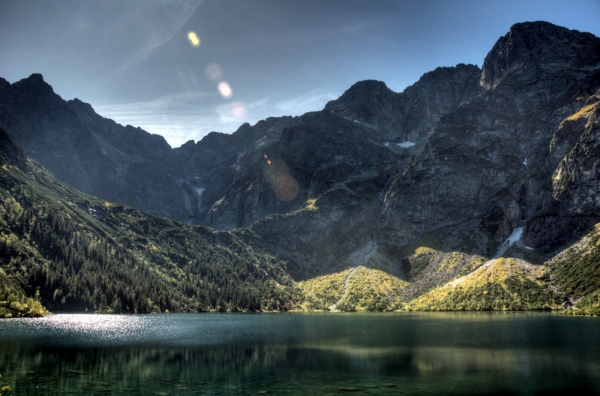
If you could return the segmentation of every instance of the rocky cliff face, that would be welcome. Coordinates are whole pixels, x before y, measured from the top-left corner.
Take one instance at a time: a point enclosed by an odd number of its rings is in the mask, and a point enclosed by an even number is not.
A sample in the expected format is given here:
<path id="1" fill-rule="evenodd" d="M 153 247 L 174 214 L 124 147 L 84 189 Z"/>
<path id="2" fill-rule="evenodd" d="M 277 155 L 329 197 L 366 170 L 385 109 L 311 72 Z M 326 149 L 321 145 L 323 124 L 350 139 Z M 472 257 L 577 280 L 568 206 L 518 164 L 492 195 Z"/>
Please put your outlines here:
<path id="1" fill-rule="evenodd" d="M 457 223 L 464 219 L 481 218 L 481 228 L 499 242 L 507 238 L 513 229 L 523 224 L 542 210 L 543 196 L 551 191 L 551 177 L 561 159 L 549 154 L 550 141 L 562 121 L 584 104 L 586 98 L 593 94 L 599 83 L 598 38 L 545 23 L 516 24 L 507 35 L 500 39 L 486 58 L 482 71 L 481 84 L 486 90 L 461 107 L 443 117 L 432 130 L 426 144 L 413 158 L 410 164 L 392 184 L 387 192 L 381 222 L 384 239 L 402 239 L 408 242 L 438 227 Z M 575 46 L 565 45 L 572 40 Z"/>
<path id="2" fill-rule="evenodd" d="M 600 87 L 600 38 L 543 22 L 515 24 L 495 45 L 485 59 L 482 70 L 471 64 L 433 70 L 400 94 L 390 91 L 382 81 L 361 81 L 319 111 L 298 117 L 269 118 L 251 126 L 245 123 L 232 135 L 212 133 L 203 139 L 172 150 L 163 139 L 132 127 L 122 127 L 95 114 L 90 106 L 76 100 L 64 103 L 37 74 L 12 85 L 1 81 L 0 125 L 10 129 L 27 153 L 59 177 L 88 193 L 121 201 L 158 215 L 221 229 L 239 228 L 236 235 L 292 261 L 297 280 L 361 265 L 380 269 L 410 282 L 402 294 L 413 297 L 473 268 L 473 257 L 492 257 L 504 240 L 523 226 L 522 242 L 540 254 L 554 250 L 586 232 L 600 219 L 597 178 L 598 91 Z M 423 246 L 435 249 L 436 261 L 414 252 Z M 441 262 L 452 263 L 447 271 L 438 271 Z"/>
<path id="3" fill-rule="evenodd" d="M 237 162 L 261 139 L 271 141 L 278 138 L 283 128 L 295 124 L 292 117 L 271 118 L 252 126 L 244 124 L 232 135 L 214 132 L 196 144 L 191 141 L 179 148 L 173 150 L 162 137 L 128 125 L 124 127 L 97 114 L 90 105 L 77 100 L 64 101 L 38 73 L 11 85 L 0 78 L 0 125 L 8 129 L 29 157 L 33 158 L 58 178 L 91 195 L 128 204 L 155 215 L 190 223 L 202 223 L 213 203 L 219 200 L 236 177 Z"/>
<path id="4" fill-rule="evenodd" d="M 396 93 L 388 89 L 383 82 L 369 80 L 356 83 L 338 99 L 330 102 L 326 105 L 325 110 L 329 110 L 348 119 L 362 124 L 378 131 L 382 137 L 394 143 L 413 142 L 422 140 L 443 115 L 450 113 L 469 101 L 483 90 L 479 84 L 481 70 L 473 65 L 460 64 L 455 67 L 441 67 L 431 72 L 424 74 L 418 82 L 401 93 Z"/>
<path id="5" fill-rule="evenodd" d="M 286 131 L 274 147 L 297 179 L 303 207 L 284 216 L 267 217 L 251 226 L 269 247 L 299 263 L 312 274 L 352 265 L 350 258 L 355 252 L 366 252 L 363 261 L 416 281 L 424 277 L 401 264 L 408 247 L 425 243 L 442 230 L 445 236 L 436 242 L 443 251 L 492 257 L 501 243 L 518 228 L 525 227 L 524 240 L 530 247 L 550 251 L 578 237 L 598 221 L 594 195 L 595 159 L 593 128 L 594 95 L 600 85 L 598 38 L 542 22 L 515 25 L 487 56 L 481 72 L 473 66 L 436 70 L 399 95 L 391 92 L 381 82 L 369 81 L 358 83 L 337 100 L 329 103 L 323 112 L 303 117 L 300 124 Z M 552 178 L 557 173 L 575 184 L 560 199 Z M 575 132 L 569 132 L 561 124 L 575 113 L 584 118 Z M 415 98 L 424 98 L 421 106 L 405 107 L 405 103 L 415 103 Z M 396 145 L 406 141 L 416 144 L 407 148 Z M 573 150 L 570 158 L 562 159 Z"/>
<path id="6" fill-rule="evenodd" d="M 109 200 L 125 202 L 162 216 L 169 216 L 181 220 L 186 218 L 186 211 L 182 188 L 169 174 L 168 169 L 161 165 L 162 160 L 171 150 L 163 138 L 130 126 L 124 127 L 101 117 L 94 112 L 91 106 L 76 99 L 68 102 L 61 99 L 43 79 L 41 75 L 36 74 L 11 85 L 4 81 L 0 86 L 0 125 L 10 130 L 17 142 L 21 145 L 28 156 L 34 159 L 60 179 L 87 193 Z M 174 191 L 178 193 L 167 195 L 162 191 Z"/>
<path id="7" fill-rule="evenodd" d="M 600 112 L 600 91 L 585 100 L 581 100 L 581 109 L 565 119 L 560 125 L 551 142 L 548 160 L 554 167 L 551 186 L 547 182 L 546 189 L 540 199 L 539 210 L 528 220 L 525 241 L 531 245 L 550 250 L 570 242 L 586 234 L 596 223 L 600 222 L 600 211 L 598 162 L 600 157 L 598 143 L 600 129 L 598 123 Z"/>

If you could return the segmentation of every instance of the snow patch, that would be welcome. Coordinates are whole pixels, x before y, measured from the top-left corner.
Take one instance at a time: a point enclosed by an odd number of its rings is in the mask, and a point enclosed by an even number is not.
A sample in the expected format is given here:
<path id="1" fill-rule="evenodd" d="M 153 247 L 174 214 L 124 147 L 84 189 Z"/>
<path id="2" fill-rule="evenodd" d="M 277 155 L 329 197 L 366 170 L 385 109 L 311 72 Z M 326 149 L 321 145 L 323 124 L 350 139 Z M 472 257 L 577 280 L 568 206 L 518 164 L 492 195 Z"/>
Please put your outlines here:
<path id="1" fill-rule="evenodd" d="M 516 242 L 520 240 L 523 232 L 524 227 L 517 227 L 519 228 L 515 228 L 511 234 L 503 244 L 501 245 L 496 254 L 493 258 L 495 259 L 499 258 Z"/>
<path id="2" fill-rule="evenodd" d="M 388 147 L 390 143 L 389 142 L 385 142 L 385 146 Z"/>
<path id="3" fill-rule="evenodd" d="M 414 146 L 416 143 L 408 141 L 400 143 L 398 143 L 396 144 L 400 147 L 404 148 L 408 148 Z"/>
<path id="4" fill-rule="evenodd" d="M 476 273 L 478 273 L 490 267 L 494 263 L 496 259 L 500 258 L 513 244 L 521 239 L 524 227 L 518 227 L 520 228 L 515 228 L 511 234 L 503 244 L 499 248 L 495 255 L 481 266 L 470 273 L 463 276 L 448 283 L 453 288 L 455 288 L 469 277 Z M 528 249 L 533 250 L 532 248 L 526 247 Z"/>
<path id="5" fill-rule="evenodd" d="M 530 251 L 534 250 L 532 247 L 526 246 L 524 247 L 528 250 L 532 250 Z"/>
<path id="6" fill-rule="evenodd" d="M 524 161 L 523 160 L 523 165 L 527 166 L 528 162 L 528 160 L 526 157 Z"/>
<path id="7" fill-rule="evenodd" d="M 196 192 L 199 198 L 201 198 L 202 195 L 205 190 L 205 188 L 194 188 L 194 189 Z"/>
<path id="8" fill-rule="evenodd" d="M 519 241 L 522 235 L 524 227 L 518 227 L 520 228 L 515 228 L 512 233 L 504 243 L 509 243 L 509 246 L 512 246 L 515 242 Z"/>

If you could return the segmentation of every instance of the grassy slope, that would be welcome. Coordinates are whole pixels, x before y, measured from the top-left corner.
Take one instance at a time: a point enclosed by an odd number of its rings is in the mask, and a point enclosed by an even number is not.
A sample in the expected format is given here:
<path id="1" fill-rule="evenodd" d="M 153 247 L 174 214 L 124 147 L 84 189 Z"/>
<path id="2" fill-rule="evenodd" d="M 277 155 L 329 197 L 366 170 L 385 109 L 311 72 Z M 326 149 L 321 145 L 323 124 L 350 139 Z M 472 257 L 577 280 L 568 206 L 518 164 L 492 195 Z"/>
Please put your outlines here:
<path id="1" fill-rule="evenodd" d="M 563 295 L 576 302 L 576 309 L 568 312 L 572 314 L 600 315 L 600 222 L 583 238 L 558 254 L 548 262 L 551 271 L 553 283 L 557 286 Z"/>
<path id="2" fill-rule="evenodd" d="M 350 269 L 335 273 L 318 277 L 298 283 L 297 286 L 305 296 L 305 300 L 298 308 L 306 311 L 319 310 L 326 310 L 337 302 L 337 310 L 344 311 L 384 311 L 393 310 L 400 302 L 399 293 L 408 282 L 378 269 L 370 269 L 360 265 L 354 272 Z M 344 296 L 344 283 L 348 277 L 348 284 L 347 292 Z"/>
<path id="3" fill-rule="evenodd" d="M 500 258 L 486 263 L 477 270 L 464 277 L 460 277 L 453 281 L 440 286 L 410 302 L 404 307 L 409 310 L 526 310 L 551 309 L 555 307 L 553 295 L 542 280 L 546 275 L 546 268 L 542 266 L 536 266 L 519 259 L 511 258 Z"/>

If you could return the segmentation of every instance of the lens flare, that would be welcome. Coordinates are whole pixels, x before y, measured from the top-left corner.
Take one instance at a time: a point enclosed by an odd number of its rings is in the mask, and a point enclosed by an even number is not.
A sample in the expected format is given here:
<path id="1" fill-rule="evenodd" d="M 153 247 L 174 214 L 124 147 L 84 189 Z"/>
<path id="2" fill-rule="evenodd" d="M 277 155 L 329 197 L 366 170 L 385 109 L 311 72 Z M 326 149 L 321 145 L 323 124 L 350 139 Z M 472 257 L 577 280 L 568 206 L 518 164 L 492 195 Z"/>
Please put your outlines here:
<path id="1" fill-rule="evenodd" d="M 231 97 L 232 95 L 232 90 L 228 83 L 224 81 L 223 81 L 219 83 L 217 88 L 222 97 L 227 99 Z"/>
<path id="2" fill-rule="evenodd" d="M 241 120 L 242 119 L 246 116 L 246 109 L 244 105 L 240 103 L 236 103 L 232 105 L 231 111 L 232 115 L 236 118 Z"/>
<path id="3" fill-rule="evenodd" d="M 220 80 L 223 76 L 223 74 L 220 66 L 216 63 L 210 63 L 206 66 L 205 70 L 205 74 L 210 80 L 215 81 L 215 82 Z"/>
<path id="4" fill-rule="evenodd" d="M 266 180 L 270 185 L 275 195 L 279 200 L 287 202 L 296 198 L 299 192 L 299 187 L 298 183 L 290 173 L 286 163 L 280 160 L 267 160 L 267 164 L 272 166 L 265 166 L 263 172 Z"/>
<path id="5" fill-rule="evenodd" d="M 293 200 L 298 195 L 299 191 L 299 187 L 297 181 L 292 177 L 288 174 L 289 175 L 283 175 L 277 179 L 273 186 L 273 190 L 276 196 L 279 200 L 287 202 Z"/>
<path id="6" fill-rule="evenodd" d="M 190 31 L 187 36 L 188 40 L 193 47 L 199 47 L 201 43 L 201 41 L 197 34 L 193 31 Z"/>

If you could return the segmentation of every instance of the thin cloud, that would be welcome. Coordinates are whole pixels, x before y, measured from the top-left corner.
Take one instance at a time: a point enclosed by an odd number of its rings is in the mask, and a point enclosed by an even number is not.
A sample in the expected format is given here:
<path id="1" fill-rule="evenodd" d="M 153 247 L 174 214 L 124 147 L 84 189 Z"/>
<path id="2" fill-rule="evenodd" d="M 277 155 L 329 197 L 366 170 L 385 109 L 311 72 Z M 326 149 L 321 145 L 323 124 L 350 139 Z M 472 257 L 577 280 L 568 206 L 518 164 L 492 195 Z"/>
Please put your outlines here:
<path id="1" fill-rule="evenodd" d="M 281 101 L 276 103 L 274 107 L 288 115 L 300 115 L 312 111 L 317 111 L 323 109 L 325 105 L 328 101 L 335 99 L 340 96 L 333 93 L 333 92 L 316 89 L 291 99 Z"/>
<path id="2" fill-rule="evenodd" d="M 149 42 L 145 43 L 144 47 L 124 63 L 115 70 L 115 73 L 121 73 L 142 61 L 155 52 L 163 45 L 172 39 L 181 29 L 184 25 L 194 14 L 204 0 L 191 0 L 189 1 L 181 1 L 176 3 L 182 5 L 182 7 L 171 25 L 165 30 L 161 32 L 156 30 L 152 31 L 152 33 L 149 37 Z"/>
<path id="3" fill-rule="evenodd" d="M 114 120 L 120 124 L 138 126 L 151 133 L 162 135 L 172 147 L 178 147 L 190 140 L 198 141 L 212 131 L 231 133 L 235 131 L 245 122 L 252 124 L 272 116 L 301 115 L 307 112 L 321 110 L 329 100 L 338 98 L 334 93 L 322 90 L 314 90 L 289 100 L 277 101 L 267 97 L 248 102 L 240 101 L 233 101 L 214 105 L 214 98 L 220 96 L 215 92 L 189 92 L 167 95 L 143 102 L 95 106 L 96 111 L 103 116 Z"/>
<path id="4" fill-rule="evenodd" d="M 242 102 L 233 102 L 217 106 L 216 111 L 222 124 L 230 127 L 235 125 L 239 126 L 241 123 L 246 122 L 254 123 L 263 118 L 265 118 L 264 115 L 270 107 L 268 98 L 263 98 L 248 103 Z M 243 106 L 245 110 L 245 117 L 241 118 L 235 114 L 235 109 L 240 107 L 238 106 Z"/>
<path id="5" fill-rule="evenodd" d="M 189 140 L 198 140 L 212 130 L 220 130 L 219 117 L 211 107 L 210 102 L 218 95 L 214 93 L 198 92 L 194 93 L 181 93 L 162 96 L 146 102 L 139 102 L 94 106 L 98 114 L 124 125 L 138 126 L 151 133 L 162 135 L 172 147 L 177 147 Z"/>

